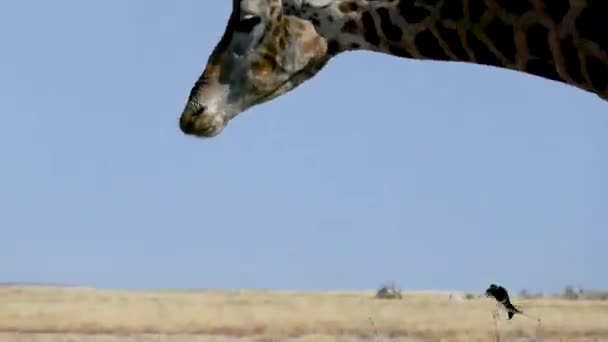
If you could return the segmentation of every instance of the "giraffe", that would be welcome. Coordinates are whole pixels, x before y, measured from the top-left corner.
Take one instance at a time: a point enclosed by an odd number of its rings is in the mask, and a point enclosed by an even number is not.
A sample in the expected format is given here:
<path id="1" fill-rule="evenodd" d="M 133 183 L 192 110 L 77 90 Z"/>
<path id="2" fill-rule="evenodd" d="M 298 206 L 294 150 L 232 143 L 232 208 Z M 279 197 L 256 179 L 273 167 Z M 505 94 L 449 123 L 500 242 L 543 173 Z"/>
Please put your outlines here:
<path id="1" fill-rule="evenodd" d="M 233 10 L 224 35 L 212 53 L 202 75 L 192 89 L 180 119 L 180 128 L 184 134 L 210 138 L 221 133 L 230 120 L 254 106 L 271 100 L 294 89 L 317 74 L 334 56 L 347 51 L 366 50 L 403 58 L 470 63 L 507 69 L 532 75 L 554 82 L 560 82 L 597 95 L 604 100 L 608 99 L 608 1 L 599 0 L 233 0 Z"/>

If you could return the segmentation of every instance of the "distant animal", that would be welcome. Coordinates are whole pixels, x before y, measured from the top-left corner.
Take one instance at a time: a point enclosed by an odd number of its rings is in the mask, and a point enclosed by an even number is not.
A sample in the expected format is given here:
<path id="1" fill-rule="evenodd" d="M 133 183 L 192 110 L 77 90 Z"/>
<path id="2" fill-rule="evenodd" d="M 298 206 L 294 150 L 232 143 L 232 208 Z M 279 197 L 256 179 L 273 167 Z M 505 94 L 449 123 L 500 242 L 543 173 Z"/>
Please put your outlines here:
<path id="1" fill-rule="evenodd" d="M 495 284 L 491 284 L 489 288 L 487 289 L 485 293 L 487 297 L 492 297 L 496 299 L 496 301 L 500 303 L 507 311 L 508 319 L 511 320 L 515 314 L 523 314 L 523 312 L 512 304 L 509 297 L 508 291 L 503 287 Z"/>

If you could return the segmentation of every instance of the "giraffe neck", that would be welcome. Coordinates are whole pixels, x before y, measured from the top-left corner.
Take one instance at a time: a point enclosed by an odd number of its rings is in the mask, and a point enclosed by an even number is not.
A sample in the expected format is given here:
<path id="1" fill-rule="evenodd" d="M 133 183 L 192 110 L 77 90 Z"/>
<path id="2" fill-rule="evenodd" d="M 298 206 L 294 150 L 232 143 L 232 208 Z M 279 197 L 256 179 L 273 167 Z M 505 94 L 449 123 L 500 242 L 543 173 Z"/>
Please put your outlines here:
<path id="1" fill-rule="evenodd" d="M 320 35 L 327 39 L 332 54 L 350 50 L 368 50 L 407 58 L 465 62 L 511 69 L 569 84 L 597 94 L 608 100 L 608 36 L 604 33 L 608 28 L 608 4 L 603 0 L 283 0 L 284 13 L 312 21 Z"/>

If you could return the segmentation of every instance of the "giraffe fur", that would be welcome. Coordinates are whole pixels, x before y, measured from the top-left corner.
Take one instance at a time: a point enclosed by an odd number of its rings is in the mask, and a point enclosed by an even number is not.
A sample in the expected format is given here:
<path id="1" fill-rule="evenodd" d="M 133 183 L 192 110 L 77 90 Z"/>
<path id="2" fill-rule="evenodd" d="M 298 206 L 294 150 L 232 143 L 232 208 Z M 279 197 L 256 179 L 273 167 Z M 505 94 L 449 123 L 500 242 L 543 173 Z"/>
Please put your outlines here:
<path id="1" fill-rule="evenodd" d="M 233 10 L 222 38 L 209 57 L 207 65 L 193 88 L 180 118 L 180 127 L 185 134 L 201 137 L 212 137 L 220 133 L 231 119 L 254 106 L 267 102 L 294 89 L 320 72 L 334 56 L 347 51 L 367 50 L 404 58 L 471 63 L 514 70 L 570 85 L 608 100 L 608 3 L 604 0 L 233 0 Z"/>

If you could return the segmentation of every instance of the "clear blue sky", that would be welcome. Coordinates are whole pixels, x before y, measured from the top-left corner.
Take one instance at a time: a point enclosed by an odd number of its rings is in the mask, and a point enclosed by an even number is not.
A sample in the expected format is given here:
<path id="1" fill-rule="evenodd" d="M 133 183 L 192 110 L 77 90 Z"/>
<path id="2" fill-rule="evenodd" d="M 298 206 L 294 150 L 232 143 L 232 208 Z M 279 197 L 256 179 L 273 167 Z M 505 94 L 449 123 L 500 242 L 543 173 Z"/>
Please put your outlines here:
<path id="1" fill-rule="evenodd" d="M 483 290 L 492 281 L 516 289 L 558 291 L 568 284 L 592 288 L 608 288 L 608 247 L 608 105 L 592 95 L 564 85 L 513 72 L 470 65 L 415 61 L 362 52 L 338 56 L 318 77 L 285 96 L 251 110 L 234 120 L 219 138 L 204 141 L 184 136 L 178 129 L 178 118 L 189 91 L 224 29 L 231 1 L 21 1 L 5 2 L 0 13 L 0 61 L 0 281 L 53 282 L 120 288 L 288 288 L 295 289 L 374 288 L 386 281 L 395 281 L 404 288 Z"/>

